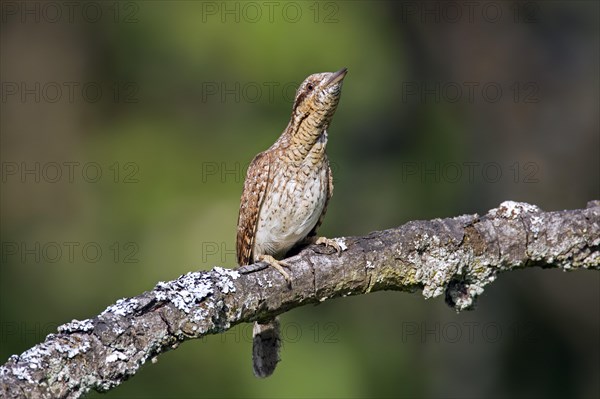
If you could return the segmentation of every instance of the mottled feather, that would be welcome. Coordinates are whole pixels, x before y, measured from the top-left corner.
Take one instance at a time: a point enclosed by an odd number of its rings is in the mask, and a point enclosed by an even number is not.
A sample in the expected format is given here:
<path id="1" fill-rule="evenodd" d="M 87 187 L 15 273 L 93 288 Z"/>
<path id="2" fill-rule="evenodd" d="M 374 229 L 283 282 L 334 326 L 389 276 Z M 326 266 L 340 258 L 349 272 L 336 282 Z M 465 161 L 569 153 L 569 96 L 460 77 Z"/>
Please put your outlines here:
<path id="1" fill-rule="evenodd" d="M 307 237 L 312 237 L 317 235 L 317 230 L 321 225 L 324 219 L 327 210 L 328 204 L 333 194 L 333 178 L 331 168 L 327 160 L 328 167 L 327 165 L 327 179 L 328 183 L 326 199 L 323 209 L 319 218 L 316 224 Z"/>
<path id="2" fill-rule="evenodd" d="M 258 219 L 263 202 L 268 189 L 271 163 L 267 152 L 262 152 L 257 155 L 249 165 L 244 185 L 241 201 L 238 222 L 236 246 L 237 260 L 239 265 L 247 265 L 253 263 L 253 255 L 252 250 L 254 245 L 255 233 L 258 223 Z"/>

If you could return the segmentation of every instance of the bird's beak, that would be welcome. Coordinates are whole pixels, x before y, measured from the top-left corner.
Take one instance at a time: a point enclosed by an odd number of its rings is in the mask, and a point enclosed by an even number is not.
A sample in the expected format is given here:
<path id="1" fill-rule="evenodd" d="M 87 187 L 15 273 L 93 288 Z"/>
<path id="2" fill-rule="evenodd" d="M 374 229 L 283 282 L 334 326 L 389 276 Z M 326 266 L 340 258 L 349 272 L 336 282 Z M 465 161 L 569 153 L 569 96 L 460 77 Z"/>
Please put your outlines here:
<path id="1" fill-rule="evenodd" d="M 343 68 L 338 71 L 332 74 L 329 78 L 325 84 L 325 87 L 327 87 L 343 80 L 345 76 L 347 73 L 347 68 Z"/>

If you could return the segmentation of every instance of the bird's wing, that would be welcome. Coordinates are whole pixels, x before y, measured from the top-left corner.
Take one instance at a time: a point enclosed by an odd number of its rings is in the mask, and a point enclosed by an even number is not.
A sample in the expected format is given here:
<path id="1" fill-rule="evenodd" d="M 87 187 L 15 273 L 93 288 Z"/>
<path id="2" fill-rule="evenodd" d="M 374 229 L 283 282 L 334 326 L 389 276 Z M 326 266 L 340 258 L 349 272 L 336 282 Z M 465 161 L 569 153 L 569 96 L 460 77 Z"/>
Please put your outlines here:
<path id="1" fill-rule="evenodd" d="M 308 235 L 308 237 L 316 236 L 316 232 L 322 223 L 324 219 L 327 209 L 328 204 L 333 194 L 333 178 L 331 168 L 327 159 L 327 173 L 326 180 L 328 185 L 327 188 L 326 200 L 323 209 L 315 226 Z"/>
<path id="2" fill-rule="evenodd" d="M 270 164 L 269 153 L 263 152 L 257 155 L 249 165 L 245 181 L 242 195 L 238 220 L 236 248 L 238 264 L 241 266 L 253 263 L 253 258 L 252 250 L 254 245 L 255 235 L 258 223 L 260 210 L 264 200 L 268 188 L 269 180 Z"/>

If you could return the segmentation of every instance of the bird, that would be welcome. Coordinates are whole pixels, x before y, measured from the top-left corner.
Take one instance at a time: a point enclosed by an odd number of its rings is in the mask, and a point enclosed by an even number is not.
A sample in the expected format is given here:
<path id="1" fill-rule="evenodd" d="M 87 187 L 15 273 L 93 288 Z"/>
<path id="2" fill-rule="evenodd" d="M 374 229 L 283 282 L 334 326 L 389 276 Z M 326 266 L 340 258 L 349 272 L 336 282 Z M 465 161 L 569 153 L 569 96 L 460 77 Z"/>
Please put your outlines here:
<path id="1" fill-rule="evenodd" d="M 292 280 L 286 269 L 291 266 L 283 260 L 290 249 L 298 245 L 314 243 L 333 247 L 338 253 L 342 250 L 334 240 L 317 236 L 316 230 L 322 223 L 333 192 L 333 177 L 326 151 L 329 127 L 340 100 L 343 81 L 347 73 L 347 67 L 336 71 L 312 74 L 301 83 L 296 92 L 289 123 L 272 146 L 256 155 L 249 165 L 243 187 L 238 217 L 236 246 L 237 262 L 241 266 L 264 262 L 278 270 L 291 288 Z M 278 318 L 256 321 L 253 328 L 253 370 L 256 377 L 266 378 L 273 373 L 278 362 L 281 343 Z"/>

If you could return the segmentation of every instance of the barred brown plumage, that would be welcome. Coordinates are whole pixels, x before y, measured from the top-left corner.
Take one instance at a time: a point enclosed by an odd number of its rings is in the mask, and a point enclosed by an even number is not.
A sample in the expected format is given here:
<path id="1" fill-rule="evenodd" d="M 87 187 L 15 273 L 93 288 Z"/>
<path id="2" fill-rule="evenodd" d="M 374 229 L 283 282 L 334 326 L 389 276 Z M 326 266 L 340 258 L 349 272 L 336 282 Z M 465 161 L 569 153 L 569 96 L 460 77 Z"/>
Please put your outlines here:
<path id="1" fill-rule="evenodd" d="M 332 246 L 341 251 L 334 241 L 316 237 L 316 230 L 322 223 L 333 188 L 331 169 L 326 153 L 327 131 L 340 99 L 342 83 L 348 70 L 344 68 L 336 72 L 312 74 L 298 87 L 290 120 L 286 128 L 276 142 L 267 150 L 258 154 L 249 165 L 241 199 L 238 221 L 236 247 L 239 266 L 263 261 L 279 270 L 289 285 L 292 279 L 283 268 L 288 266 L 282 259 L 291 248 L 304 241 L 320 243 Z M 253 352 L 254 373 L 261 378 L 271 375 L 279 359 L 279 326 L 276 319 L 255 325 L 254 329 Z"/>

